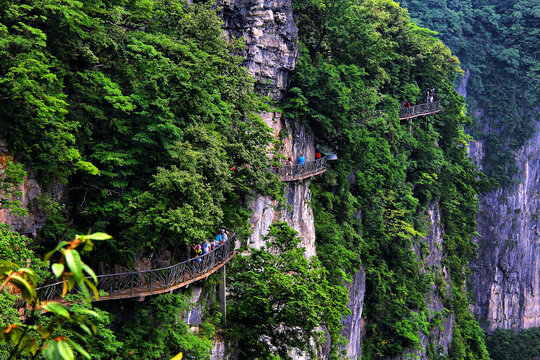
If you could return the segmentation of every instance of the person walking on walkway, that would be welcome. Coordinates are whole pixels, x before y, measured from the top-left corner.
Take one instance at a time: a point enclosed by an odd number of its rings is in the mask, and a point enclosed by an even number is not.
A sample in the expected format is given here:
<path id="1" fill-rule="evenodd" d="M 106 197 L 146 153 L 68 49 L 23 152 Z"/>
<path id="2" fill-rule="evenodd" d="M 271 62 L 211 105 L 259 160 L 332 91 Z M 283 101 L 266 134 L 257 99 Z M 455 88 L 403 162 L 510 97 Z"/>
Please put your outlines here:
<path id="1" fill-rule="evenodd" d="M 223 229 L 221 229 L 221 233 L 222 243 L 224 243 L 228 240 L 228 236 L 227 232 Z"/>
<path id="2" fill-rule="evenodd" d="M 194 265 L 196 269 L 196 270 L 200 271 L 201 269 L 201 260 L 200 256 L 202 255 L 202 246 L 199 244 L 195 244 L 197 245 L 192 246 L 192 247 L 195 252 L 195 260 Z"/>
<path id="3" fill-rule="evenodd" d="M 292 171 L 292 158 L 289 156 L 287 159 L 285 166 L 286 164 L 286 173 L 287 175 L 291 175 Z"/>
<path id="4" fill-rule="evenodd" d="M 406 110 L 406 114 L 408 115 L 410 114 L 411 106 L 410 102 L 406 102 L 405 106 Z"/>

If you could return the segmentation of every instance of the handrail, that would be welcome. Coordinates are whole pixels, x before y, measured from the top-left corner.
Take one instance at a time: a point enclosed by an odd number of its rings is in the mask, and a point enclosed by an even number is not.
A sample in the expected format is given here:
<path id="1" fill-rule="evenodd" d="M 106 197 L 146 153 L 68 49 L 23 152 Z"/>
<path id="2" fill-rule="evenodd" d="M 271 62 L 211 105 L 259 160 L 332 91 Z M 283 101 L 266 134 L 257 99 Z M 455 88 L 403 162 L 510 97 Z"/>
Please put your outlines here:
<path id="1" fill-rule="evenodd" d="M 205 254 L 168 267 L 148 270 L 101 275 L 97 276 L 97 289 L 106 291 L 108 295 L 99 297 L 99 299 L 91 299 L 97 301 L 138 297 L 168 292 L 186 286 L 191 283 L 205 278 L 220 268 L 233 258 L 236 239 L 236 235 L 227 228 L 220 227 L 231 235 L 228 240 L 218 247 Z M 45 301 L 62 299 L 63 282 L 58 282 L 37 288 L 40 300 Z M 24 307 L 24 300 L 20 299 L 21 304 L 17 305 L 18 309 Z"/>
<path id="2" fill-rule="evenodd" d="M 436 102 L 427 103 L 413 106 L 409 107 L 404 107 L 399 110 L 399 119 L 402 120 L 408 119 L 416 117 L 423 116 L 435 113 L 440 112 L 440 101 L 434 101 Z"/>
<path id="3" fill-rule="evenodd" d="M 280 181 L 286 182 L 303 180 L 303 179 L 317 175 L 322 174 L 326 169 L 327 157 L 323 157 L 313 161 L 305 162 L 304 164 L 284 165 L 277 167 L 273 167 L 266 170 L 269 172 L 278 174 Z"/>

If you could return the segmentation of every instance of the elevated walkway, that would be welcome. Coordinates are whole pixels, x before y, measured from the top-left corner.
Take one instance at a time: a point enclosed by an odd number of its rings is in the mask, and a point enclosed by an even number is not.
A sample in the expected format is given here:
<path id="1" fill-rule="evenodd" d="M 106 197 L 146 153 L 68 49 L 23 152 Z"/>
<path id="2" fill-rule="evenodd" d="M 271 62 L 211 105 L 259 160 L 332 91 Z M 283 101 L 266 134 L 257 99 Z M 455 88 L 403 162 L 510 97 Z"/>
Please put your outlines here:
<path id="1" fill-rule="evenodd" d="M 404 120 L 413 118 L 421 116 L 424 116 L 440 112 L 440 101 L 434 101 L 436 102 L 427 103 L 413 106 L 409 107 L 404 107 L 399 110 L 399 119 Z"/>
<path id="2" fill-rule="evenodd" d="M 220 246 L 206 254 L 168 267 L 150 270 L 101 275 L 97 276 L 98 280 L 97 289 L 105 291 L 109 294 L 98 298 L 91 301 L 99 301 L 137 298 L 141 299 L 147 296 L 170 292 L 206 278 L 221 268 L 233 258 L 236 239 L 236 235 L 226 228 L 226 230 L 230 235 L 227 241 Z M 62 301 L 63 282 L 56 282 L 36 289 L 41 301 Z M 74 292 L 78 292 L 76 287 Z"/>
<path id="3" fill-rule="evenodd" d="M 300 181 L 305 179 L 311 177 L 324 173 L 326 170 L 327 157 L 322 157 L 322 158 L 312 161 L 305 162 L 304 164 L 284 165 L 277 167 L 269 168 L 268 171 L 269 172 L 278 174 L 280 181 L 285 182 Z"/>

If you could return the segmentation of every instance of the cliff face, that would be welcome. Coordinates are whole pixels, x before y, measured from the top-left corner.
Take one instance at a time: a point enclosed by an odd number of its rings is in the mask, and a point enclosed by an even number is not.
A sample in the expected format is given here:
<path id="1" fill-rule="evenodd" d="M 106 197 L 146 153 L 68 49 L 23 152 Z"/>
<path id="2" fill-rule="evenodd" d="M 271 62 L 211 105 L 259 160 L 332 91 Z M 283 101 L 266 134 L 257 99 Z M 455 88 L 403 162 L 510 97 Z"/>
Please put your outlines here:
<path id="1" fill-rule="evenodd" d="M 282 99 L 289 83 L 290 75 L 296 65 L 299 53 L 299 47 L 297 41 L 297 29 L 294 23 L 291 0 L 264 1 L 260 0 L 241 0 L 233 1 L 227 0 L 220 3 L 223 7 L 224 29 L 229 38 L 244 38 L 246 46 L 244 53 L 245 61 L 244 65 L 257 81 L 257 88 L 260 93 L 271 96 L 276 102 Z M 284 183 L 285 197 L 292 210 L 288 211 L 276 209 L 275 203 L 268 198 L 258 196 L 251 205 L 254 212 L 252 220 L 254 233 L 248 241 L 249 246 L 258 247 L 263 246 L 262 235 L 266 234 L 270 225 L 277 220 L 285 220 L 298 231 L 302 239 L 302 245 L 306 247 L 306 256 L 315 255 L 313 213 L 310 206 L 311 194 L 309 187 L 310 179 L 299 182 Z M 280 153 L 295 160 L 302 155 L 308 160 L 314 159 L 314 136 L 304 125 L 289 122 L 276 112 L 267 112 L 262 114 L 263 120 L 273 129 L 276 139 L 282 135 L 282 146 L 279 150 Z"/>
<path id="2" fill-rule="evenodd" d="M 479 247 L 479 258 L 471 264 L 472 273 L 470 280 L 475 302 L 474 312 L 483 328 L 492 331 L 498 328 L 509 329 L 521 329 L 540 326 L 540 238 L 539 233 L 540 187 L 539 183 L 540 169 L 540 122 L 536 121 L 536 134 L 514 155 L 518 169 L 518 183 L 506 189 L 500 188 L 490 193 L 480 197 L 478 224 L 478 231 L 480 236 L 477 240 Z M 479 164 L 483 156 L 482 142 L 471 145 L 471 155 Z"/>
<path id="3" fill-rule="evenodd" d="M 22 234 L 35 238 L 45 223 L 46 219 L 46 215 L 42 212 L 32 206 L 34 200 L 44 193 L 51 196 L 60 203 L 66 202 L 67 195 L 64 186 L 57 184 L 53 185 L 48 189 L 41 188 L 31 169 L 27 167 L 26 169 L 27 175 L 17 189 L 22 192 L 21 203 L 22 207 L 29 210 L 27 217 L 15 216 L 5 209 L 0 209 L 0 223 L 11 225 L 14 230 Z M 2 173 L 5 165 L 6 157 L 10 157 L 9 147 L 6 141 L 0 138 L 0 173 Z"/>
<path id="4" fill-rule="evenodd" d="M 351 314 L 342 320 L 343 329 L 342 334 L 348 342 L 346 346 L 342 349 L 346 352 L 348 359 L 362 359 L 361 339 L 365 329 L 364 322 L 362 315 L 365 292 L 365 273 L 363 269 L 360 269 L 355 275 L 350 285 L 348 285 L 349 295 L 349 302 L 348 307 L 351 311 Z"/>
<path id="5" fill-rule="evenodd" d="M 296 65 L 299 53 L 299 46 L 297 42 L 297 29 L 294 23 L 291 0 L 264 1 L 260 0 L 224 0 L 217 4 L 223 8 L 224 30 L 228 38 L 245 38 L 244 65 L 257 81 L 256 87 L 259 93 L 266 95 L 279 102 L 283 97 L 288 87 L 290 76 Z M 250 205 L 254 215 L 251 220 L 253 233 L 248 242 L 249 246 L 258 248 L 264 245 L 262 238 L 268 231 L 269 226 L 278 220 L 287 221 L 299 234 L 308 257 L 315 255 L 315 234 L 313 214 L 310 204 L 312 195 L 309 187 L 310 179 L 299 182 L 283 183 L 285 197 L 290 210 L 276 208 L 276 203 L 268 197 L 257 196 Z M 307 161 L 314 159 L 314 136 L 306 126 L 288 121 L 277 112 L 266 112 L 261 114 L 266 124 L 274 130 L 274 136 L 283 140 L 279 153 L 294 160 L 303 155 Z M 212 359 L 224 358 L 219 354 L 223 344 L 217 343 L 214 348 Z M 304 354 L 291 354 L 294 359 L 303 359 Z"/>
<path id="6" fill-rule="evenodd" d="M 420 272 L 424 274 L 429 273 L 441 281 L 434 281 L 439 287 L 433 283 L 426 296 L 427 312 L 427 317 L 430 322 L 434 323 L 436 322 L 441 324 L 435 327 L 427 334 L 420 332 L 418 333 L 421 342 L 420 349 L 409 349 L 397 356 L 387 358 L 386 360 L 406 360 L 411 358 L 427 360 L 431 358 L 428 351 L 441 355 L 447 356 L 452 341 L 455 318 L 453 313 L 447 314 L 443 301 L 451 296 L 449 287 L 442 287 L 441 284 L 451 284 L 449 271 L 445 265 L 442 265 L 443 253 L 443 229 L 440 224 L 441 215 L 439 205 L 435 200 L 428 207 L 427 211 L 429 228 L 428 234 L 421 240 L 424 246 L 414 245 L 414 249 L 423 266 Z"/>
<path id="7" fill-rule="evenodd" d="M 287 88 L 291 72 L 296 67 L 299 51 L 299 47 L 296 41 L 298 32 L 293 20 L 291 0 L 276 0 L 272 1 L 256 0 L 222 0 L 217 4 L 223 8 L 224 31 L 231 38 L 244 38 L 246 46 L 243 54 L 245 59 L 244 65 L 257 81 L 257 87 L 260 93 L 271 96 L 276 100 L 281 99 Z"/>

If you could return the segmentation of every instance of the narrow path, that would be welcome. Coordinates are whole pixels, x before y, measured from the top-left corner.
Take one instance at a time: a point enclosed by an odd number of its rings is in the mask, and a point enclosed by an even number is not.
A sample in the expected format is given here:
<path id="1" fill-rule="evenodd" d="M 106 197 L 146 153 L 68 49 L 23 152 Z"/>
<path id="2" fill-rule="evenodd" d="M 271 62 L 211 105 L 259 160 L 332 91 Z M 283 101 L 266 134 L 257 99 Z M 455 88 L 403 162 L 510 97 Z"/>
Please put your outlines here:
<path id="1" fill-rule="evenodd" d="M 194 282 L 205 279 L 234 258 L 235 254 L 234 249 L 237 236 L 229 230 L 225 229 L 230 235 L 229 239 L 220 246 L 206 254 L 168 267 L 149 270 L 102 275 L 98 276 L 97 289 L 109 293 L 91 301 L 114 300 L 132 298 L 136 298 L 168 292 L 184 287 Z M 39 297 L 41 301 L 62 300 L 63 283 L 59 282 L 38 288 Z"/>
<path id="2" fill-rule="evenodd" d="M 285 165 L 278 167 L 269 168 L 267 172 L 278 173 L 280 181 L 285 182 L 298 181 L 321 174 L 326 171 L 326 166 L 327 160 L 326 156 L 321 158 L 313 161 L 308 161 L 303 164 Z"/>
<path id="3" fill-rule="evenodd" d="M 440 101 L 434 101 L 436 102 L 422 104 L 409 107 L 404 107 L 399 110 L 399 119 L 402 120 L 414 118 L 416 117 L 428 115 L 440 112 Z"/>

